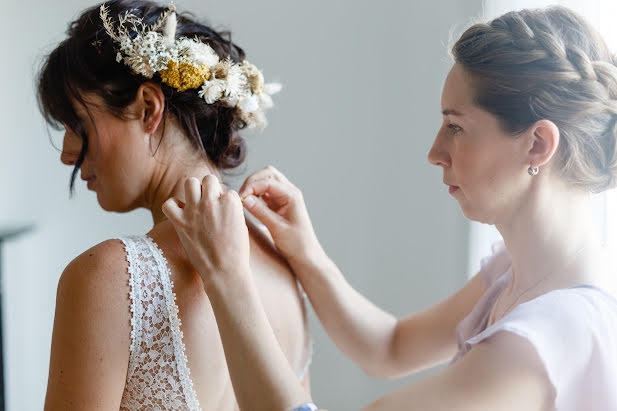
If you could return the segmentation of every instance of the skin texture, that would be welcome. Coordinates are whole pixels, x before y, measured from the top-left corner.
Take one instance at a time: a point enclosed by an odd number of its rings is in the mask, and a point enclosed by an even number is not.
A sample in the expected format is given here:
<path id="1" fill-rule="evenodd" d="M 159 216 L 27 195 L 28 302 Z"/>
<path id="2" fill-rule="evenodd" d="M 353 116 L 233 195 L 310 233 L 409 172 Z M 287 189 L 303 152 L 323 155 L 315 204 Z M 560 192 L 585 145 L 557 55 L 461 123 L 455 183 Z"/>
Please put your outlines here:
<path id="1" fill-rule="evenodd" d="M 173 195 L 182 199 L 183 184 L 188 176 L 203 176 L 218 173 L 205 158 L 195 151 L 172 118 L 166 118 L 165 135 L 161 143 L 164 99 L 161 90 L 154 84 L 147 83 L 140 88 L 135 101 L 127 110 L 126 118 L 120 118 L 103 109 L 101 100 L 93 95 L 84 95 L 88 107 L 76 107 L 87 126 L 90 149 L 80 170 L 83 177 L 97 176 L 89 188 L 94 191 L 101 206 L 108 211 L 125 212 L 142 206 L 152 211 L 154 226 L 148 234 L 159 246 L 168 262 L 174 287 L 188 363 L 195 390 L 202 409 L 234 410 L 238 408 L 228 371 L 217 322 L 201 278 L 191 264 L 172 225 L 162 214 L 161 204 Z M 126 255 L 123 244 L 118 240 L 108 240 L 86 251 L 69 264 L 62 275 L 58 286 L 48 385 L 45 406 L 46 410 L 97 410 L 118 409 L 125 384 L 128 365 L 130 340 L 130 304 Z M 307 330 L 304 323 L 304 310 L 295 279 L 286 263 L 276 251 L 271 239 L 265 230 L 255 225 L 245 226 L 245 239 L 251 250 L 243 260 L 243 269 L 250 269 L 258 298 L 263 302 L 263 312 L 273 332 L 275 342 L 294 371 L 301 370 L 307 359 Z M 65 134 L 61 159 L 66 165 L 74 165 L 81 147 L 81 141 L 70 129 Z M 302 383 L 305 390 L 309 389 L 308 376 Z M 158 152 L 152 154 L 160 141 Z"/>
<path id="2" fill-rule="evenodd" d="M 551 290 L 582 284 L 595 285 L 613 293 L 610 283 L 610 268 L 616 266 L 601 247 L 592 228 L 589 195 L 566 186 L 550 162 L 559 146 L 559 129 L 550 120 L 540 120 L 519 136 L 512 136 L 503 132 L 496 117 L 474 105 L 473 78 L 455 63 L 446 80 L 442 96 L 443 121 L 428 156 L 431 163 L 442 168 L 444 181 L 468 218 L 497 225 L 512 257 L 513 275 L 492 311 L 492 322 L 500 319 L 515 306 Z M 270 166 L 251 175 L 239 191 L 244 206 L 267 226 L 278 249 L 288 262 L 305 289 L 325 329 L 341 350 L 369 374 L 387 378 L 408 374 L 447 360 L 456 352 L 455 326 L 470 311 L 485 290 L 478 275 L 451 297 L 419 313 L 398 319 L 380 309 L 353 290 L 319 244 L 300 191 L 281 172 Z M 172 198 L 163 207 L 204 282 L 206 291 L 213 301 L 224 301 L 241 296 L 243 306 L 213 303 L 215 316 L 225 320 L 226 328 L 222 335 L 236 394 L 243 409 L 284 410 L 308 400 L 307 395 L 292 377 L 278 347 L 272 343 L 272 332 L 261 314 L 256 314 L 250 326 L 241 321 L 246 311 L 261 313 L 261 304 L 255 293 L 250 270 L 239 265 L 232 268 L 220 263 L 236 253 L 246 255 L 245 222 L 235 193 L 223 193 L 219 183 L 210 178 L 200 184 L 196 180 L 184 187 L 192 201 L 182 206 Z M 367 406 L 365 410 L 479 410 L 552 410 L 555 393 L 535 349 L 522 337 L 503 331 L 478 344 L 457 363 L 400 389 Z M 218 242 L 216 223 L 222 215 L 230 234 Z M 253 365 L 249 369 L 232 358 L 241 355 Z M 540 173 L 533 177 L 527 173 L 528 166 L 539 167 Z M 260 394 L 256 394 L 254 381 L 261 381 Z"/>

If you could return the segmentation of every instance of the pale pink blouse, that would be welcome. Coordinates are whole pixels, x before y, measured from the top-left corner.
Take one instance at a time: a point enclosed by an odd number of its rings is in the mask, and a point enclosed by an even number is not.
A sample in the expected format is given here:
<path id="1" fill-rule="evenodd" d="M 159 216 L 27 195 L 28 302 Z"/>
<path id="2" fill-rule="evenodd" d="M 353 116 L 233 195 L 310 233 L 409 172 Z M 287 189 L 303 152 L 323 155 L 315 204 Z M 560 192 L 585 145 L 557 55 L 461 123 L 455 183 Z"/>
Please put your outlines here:
<path id="1" fill-rule="evenodd" d="M 485 282 L 486 291 L 468 316 L 461 321 L 457 327 L 458 351 L 450 364 L 457 362 L 476 344 L 489 338 L 499 332 L 511 332 L 526 339 L 535 347 L 556 393 L 555 411 L 606 411 L 617 410 L 617 299 L 597 287 L 591 286 L 582 286 L 551 291 L 516 307 L 502 319 L 487 327 L 489 314 L 497 297 L 508 283 L 512 274 L 511 260 L 503 242 L 493 245 L 493 253 L 482 261 L 480 274 Z"/>

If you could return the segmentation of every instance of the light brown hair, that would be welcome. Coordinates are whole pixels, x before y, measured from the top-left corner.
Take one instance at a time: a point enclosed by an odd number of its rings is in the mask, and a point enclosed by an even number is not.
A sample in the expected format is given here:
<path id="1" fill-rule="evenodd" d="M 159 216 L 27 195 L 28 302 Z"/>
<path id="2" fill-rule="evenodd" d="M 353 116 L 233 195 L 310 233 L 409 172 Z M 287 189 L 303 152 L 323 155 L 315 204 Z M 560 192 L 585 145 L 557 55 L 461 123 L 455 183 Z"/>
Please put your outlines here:
<path id="1" fill-rule="evenodd" d="M 508 13 L 485 24 L 476 24 L 466 30 L 452 48 L 453 59 L 471 74 L 476 91 L 475 102 L 482 108 L 495 115 L 504 130 L 514 136 L 519 135 L 540 119 L 549 119 L 560 129 L 560 143 L 556 154 L 554 168 L 571 184 L 591 192 L 599 192 L 617 186 L 617 60 L 599 34 L 581 17 L 565 7 L 551 7 L 546 9 L 526 10 Z"/>

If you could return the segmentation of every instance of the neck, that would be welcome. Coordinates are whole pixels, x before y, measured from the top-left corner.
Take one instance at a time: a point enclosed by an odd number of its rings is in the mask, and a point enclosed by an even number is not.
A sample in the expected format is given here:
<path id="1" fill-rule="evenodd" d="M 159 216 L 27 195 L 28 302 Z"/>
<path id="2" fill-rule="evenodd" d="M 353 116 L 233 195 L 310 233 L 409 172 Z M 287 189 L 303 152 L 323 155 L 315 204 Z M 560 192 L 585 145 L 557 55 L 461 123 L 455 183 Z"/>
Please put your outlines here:
<path id="1" fill-rule="evenodd" d="M 536 190 L 506 218 L 495 225 L 504 239 L 507 248 L 512 258 L 512 278 L 510 284 L 510 293 L 516 294 L 535 287 L 539 280 L 546 278 L 547 282 L 553 285 L 584 282 L 584 271 L 576 269 L 589 253 L 597 247 L 599 241 L 593 229 L 594 225 L 591 212 L 591 202 L 588 194 L 573 192 L 564 188 L 555 188 L 551 190 Z"/>
<path id="2" fill-rule="evenodd" d="M 152 157 L 153 165 L 153 170 L 151 179 L 143 194 L 142 205 L 151 211 L 154 226 L 167 219 L 162 211 L 162 206 L 169 198 L 173 197 L 185 203 L 185 193 L 184 189 L 185 181 L 191 177 L 195 177 L 201 181 L 206 175 L 213 174 L 220 179 L 221 175 L 217 169 L 210 164 L 203 154 L 195 151 L 188 143 L 184 135 L 172 128 L 166 134 L 166 138 L 161 145 L 156 155 Z"/>
<path id="3" fill-rule="evenodd" d="M 203 163 L 192 167 L 183 167 L 175 168 L 171 166 L 161 171 L 159 178 L 153 178 L 153 183 L 149 192 L 146 196 L 148 207 L 151 212 L 154 226 L 166 219 L 162 211 L 162 206 L 169 198 L 173 197 L 185 203 L 185 198 L 184 185 L 187 178 L 195 177 L 201 181 L 206 175 L 213 174 L 220 177 L 217 171 L 216 171 L 206 164 Z"/>

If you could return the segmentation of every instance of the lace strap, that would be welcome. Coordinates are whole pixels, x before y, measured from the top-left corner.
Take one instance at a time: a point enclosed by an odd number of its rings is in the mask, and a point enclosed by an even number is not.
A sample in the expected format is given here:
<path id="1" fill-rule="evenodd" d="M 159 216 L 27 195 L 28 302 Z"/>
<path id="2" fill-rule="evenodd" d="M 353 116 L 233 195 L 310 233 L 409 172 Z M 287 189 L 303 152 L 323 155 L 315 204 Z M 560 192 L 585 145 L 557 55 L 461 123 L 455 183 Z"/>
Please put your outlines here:
<path id="1" fill-rule="evenodd" d="M 185 354 L 185 346 L 183 342 L 183 334 L 180 328 L 181 324 L 178 314 L 178 308 L 175 302 L 176 296 L 173 290 L 173 283 L 170 278 L 171 273 L 167 261 L 159 247 L 151 238 L 146 236 L 144 238 L 148 245 L 157 265 L 161 283 L 164 293 L 165 301 L 169 317 L 174 351 L 178 373 L 187 404 L 190 410 L 199 410 L 199 404 L 193 387 L 193 383 L 190 377 L 190 370 L 187 364 L 187 358 Z"/>
<path id="2" fill-rule="evenodd" d="M 130 308 L 131 316 L 130 322 L 131 324 L 131 338 L 129 363 L 127 375 L 127 380 L 131 378 L 138 364 L 141 347 L 140 343 L 143 339 L 143 327 L 142 323 L 143 315 L 143 306 L 139 301 L 141 294 L 141 283 L 139 280 L 141 274 L 139 264 L 138 249 L 139 237 L 133 236 L 128 237 L 122 237 L 118 239 L 123 242 L 126 254 L 126 259 L 128 263 Z"/>

